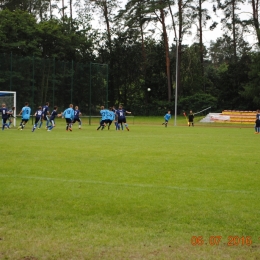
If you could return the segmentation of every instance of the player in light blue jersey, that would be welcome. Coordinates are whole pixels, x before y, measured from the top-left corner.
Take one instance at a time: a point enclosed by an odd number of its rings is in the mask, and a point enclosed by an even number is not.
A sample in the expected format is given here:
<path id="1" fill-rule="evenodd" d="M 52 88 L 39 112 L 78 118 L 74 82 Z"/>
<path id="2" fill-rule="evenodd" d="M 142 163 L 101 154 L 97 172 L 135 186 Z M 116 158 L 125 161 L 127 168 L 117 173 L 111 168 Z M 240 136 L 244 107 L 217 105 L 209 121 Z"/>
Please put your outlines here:
<path id="1" fill-rule="evenodd" d="M 101 108 L 100 112 L 102 119 L 101 117 L 100 125 L 97 129 L 98 131 L 101 127 L 101 130 L 105 129 L 103 128 L 106 127 L 106 123 L 108 119 L 108 115 L 107 115 L 109 111 L 108 110 L 103 107 L 105 106 L 101 106 Z"/>
<path id="2" fill-rule="evenodd" d="M 39 122 L 42 118 L 42 108 L 43 107 L 39 106 L 37 111 L 36 111 L 34 115 L 35 117 L 35 121 L 34 125 L 32 129 L 32 132 L 34 132 L 37 127 L 37 126 Z"/>
<path id="3" fill-rule="evenodd" d="M 80 118 L 81 113 L 78 107 L 79 106 L 75 106 L 74 114 L 74 118 L 72 123 L 74 124 L 74 123 L 78 122 L 78 128 L 81 129 L 82 123 L 81 119 Z"/>
<path id="4" fill-rule="evenodd" d="M 169 112 L 164 116 L 165 122 L 161 124 L 166 126 L 164 127 L 167 127 L 168 123 L 168 122 L 171 118 L 171 111 L 167 111 Z"/>
<path id="5" fill-rule="evenodd" d="M 110 107 L 108 112 L 107 113 L 107 122 L 106 122 L 108 125 L 108 131 L 110 128 L 110 126 L 115 119 L 115 114 L 112 107 Z"/>
<path id="6" fill-rule="evenodd" d="M 29 121 L 31 112 L 31 108 L 29 107 L 29 103 L 27 102 L 25 102 L 25 105 L 20 112 L 19 115 L 22 115 L 22 120 L 19 127 L 18 126 L 18 130 L 23 130 L 27 122 Z"/>
<path id="7" fill-rule="evenodd" d="M 74 115 L 73 104 L 70 104 L 69 107 L 70 108 L 68 108 L 62 113 L 62 117 L 65 118 L 67 126 L 66 127 L 66 131 L 72 131 L 72 124 L 74 117 Z"/>

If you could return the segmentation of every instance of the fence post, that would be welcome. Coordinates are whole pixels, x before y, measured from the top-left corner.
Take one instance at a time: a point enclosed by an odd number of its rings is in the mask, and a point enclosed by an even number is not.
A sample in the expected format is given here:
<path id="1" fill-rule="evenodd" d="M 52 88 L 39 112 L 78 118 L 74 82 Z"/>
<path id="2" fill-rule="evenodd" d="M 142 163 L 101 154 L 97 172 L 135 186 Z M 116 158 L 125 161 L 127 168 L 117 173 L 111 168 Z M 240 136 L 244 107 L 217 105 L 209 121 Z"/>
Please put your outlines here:
<path id="1" fill-rule="evenodd" d="M 92 76 L 91 65 L 92 64 L 90 61 L 89 72 L 89 125 L 91 125 L 91 87 L 92 79 L 91 81 Z"/>
<path id="2" fill-rule="evenodd" d="M 10 92 L 12 88 L 12 64 L 13 66 L 12 61 L 12 51 L 10 57 L 11 58 L 10 63 Z"/>
<path id="3" fill-rule="evenodd" d="M 73 95 L 73 83 L 74 69 L 74 64 L 72 59 L 71 73 L 71 102 L 70 102 L 72 105 L 72 101 L 73 97 L 72 99 Z"/>

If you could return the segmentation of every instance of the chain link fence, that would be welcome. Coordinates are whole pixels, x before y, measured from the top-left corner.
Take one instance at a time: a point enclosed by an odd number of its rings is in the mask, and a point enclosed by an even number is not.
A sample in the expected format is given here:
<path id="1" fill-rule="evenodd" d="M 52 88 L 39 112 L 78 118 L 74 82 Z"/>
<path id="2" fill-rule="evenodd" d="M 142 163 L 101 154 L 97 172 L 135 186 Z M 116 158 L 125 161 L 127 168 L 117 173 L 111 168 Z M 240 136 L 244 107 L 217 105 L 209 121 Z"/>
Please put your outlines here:
<path id="1" fill-rule="evenodd" d="M 67 62 L 54 59 L 44 59 L 36 57 L 25 57 L 17 56 L 10 54 L 0 54 L 0 91 L 16 91 L 17 95 L 17 110 L 23 107 L 24 103 L 28 100 L 33 113 L 38 106 L 49 102 L 51 107 L 57 105 L 61 111 L 69 106 L 70 103 L 76 104 L 84 115 L 98 115 L 100 105 L 108 106 L 108 65 L 104 64 L 90 63 L 77 63 L 73 61 Z"/>

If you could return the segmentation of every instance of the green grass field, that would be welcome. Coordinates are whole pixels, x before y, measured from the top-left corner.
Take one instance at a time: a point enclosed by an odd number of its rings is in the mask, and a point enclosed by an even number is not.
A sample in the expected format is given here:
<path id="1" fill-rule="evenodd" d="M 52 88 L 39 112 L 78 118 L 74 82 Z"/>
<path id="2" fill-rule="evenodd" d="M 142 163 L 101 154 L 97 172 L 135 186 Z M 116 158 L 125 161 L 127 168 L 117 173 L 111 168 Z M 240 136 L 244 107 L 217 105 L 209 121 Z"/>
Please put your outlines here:
<path id="1" fill-rule="evenodd" d="M 172 119 L 167 129 L 161 125 L 163 117 L 156 119 L 135 119 L 134 126 L 129 119 L 130 132 L 110 130 L 96 131 L 96 125 L 88 126 L 86 123 L 80 131 L 75 124 L 72 132 L 65 132 L 65 121 L 59 120 L 55 129 L 49 133 L 43 129 L 31 133 L 31 124 L 27 125 L 24 131 L 13 129 L 1 131 L 0 212 L 0 259 L 38 260 L 43 259 L 199 259 L 260 259 L 260 194 L 259 153 L 260 135 L 254 135 L 254 128 L 228 127 L 187 127 L 182 118 L 174 128 Z"/>

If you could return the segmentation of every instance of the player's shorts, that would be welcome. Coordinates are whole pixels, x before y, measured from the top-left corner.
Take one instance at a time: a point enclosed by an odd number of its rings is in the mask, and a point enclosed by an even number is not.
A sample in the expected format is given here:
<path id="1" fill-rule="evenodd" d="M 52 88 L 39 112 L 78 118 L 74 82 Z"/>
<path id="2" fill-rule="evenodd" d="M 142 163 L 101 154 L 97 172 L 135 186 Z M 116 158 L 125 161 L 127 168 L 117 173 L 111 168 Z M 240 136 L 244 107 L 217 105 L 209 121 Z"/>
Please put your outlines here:
<path id="1" fill-rule="evenodd" d="M 256 127 L 260 127 L 260 120 L 258 118 L 255 123 L 256 123 Z"/>
<path id="2" fill-rule="evenodd" d="M 66 123 L 69 123 L 67 124 L 72 123 L 72 119 L 70 118 L 64 118 L 66 119 Z"/>
<path id="3" fill-rule="evenodd" d="M 28 119 L 23 119 L 22 117 L 22 122 L 28 123 L 27 122 L 30 120 Z"/>
<path id="4" fill-rule="evenodd" d="M 3 118 L 2 121 L 3 124 L 6 124 L 7 118 Z"/>
<path id="5" fill-rule="evenodd" d="M 122 123 L 126 123 L 126 118 L 122 118 L 120 119 L 119 117 L 118 122 L 118 124 Z"/>
<path id="6" fill-rule="evenodd" d="M 168 123 L 168 120 L 165 119 L 165 122 Z"/>
<path id="7" fill-rule="evenodd" d="M 107 119 L 106 121 L 106 125 L 107 124 L 111 125 L 112 121 L 113 120 Z"/>
<path id="8" fill-rule="evenodd" d="M 73 122 L 71 123 L 80 122 L 81 122 L 81 119 L 79 118 L 74 118 Z"/>
<path id="9" fill-rule="evenodd" d="M 35 124 L 37 124 L 41 119 L 41 117 L 36 117 L 35 120 Z"/>
<path id="10" fill-rule="evenodd" d="M 106 124 L 106 120 L 101 120 L 100 123 L 100 125 L 102 125 Z"/>

